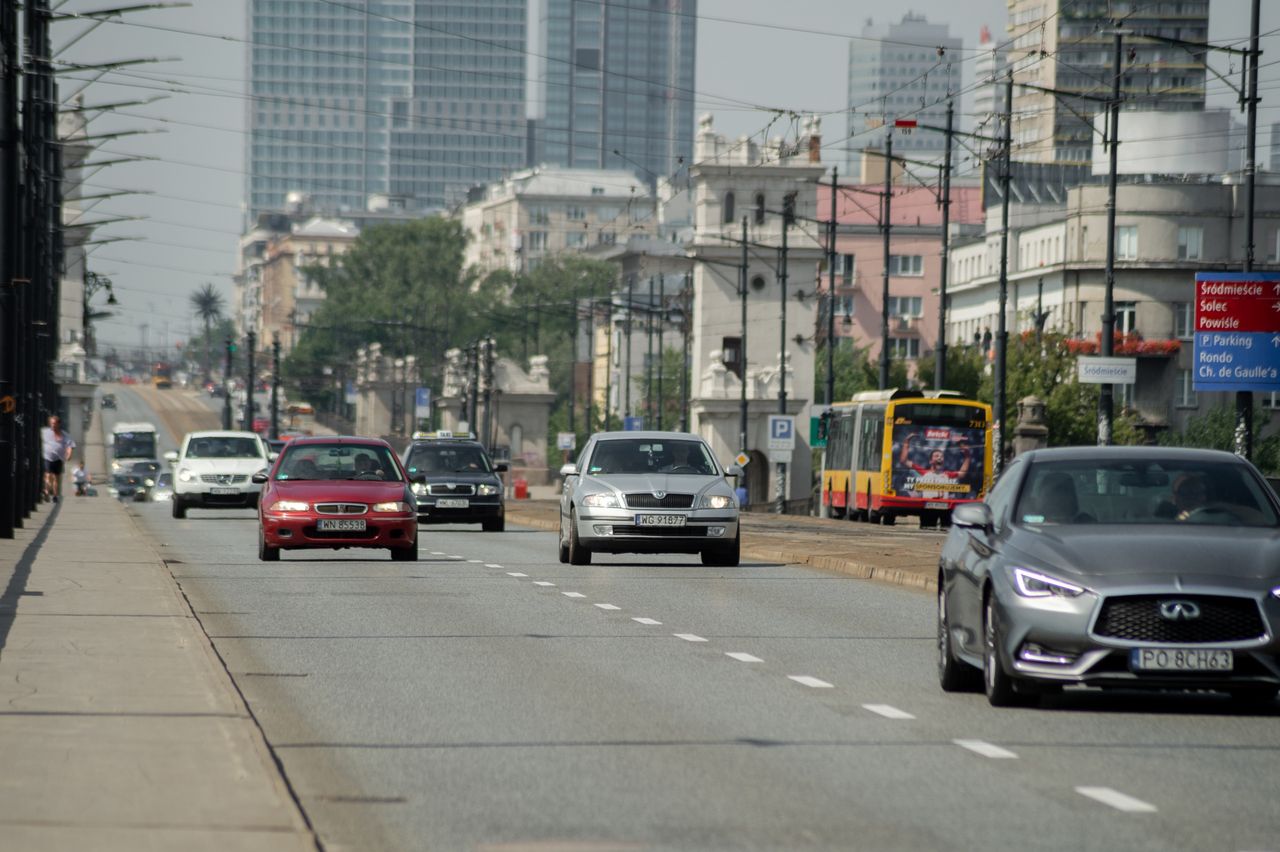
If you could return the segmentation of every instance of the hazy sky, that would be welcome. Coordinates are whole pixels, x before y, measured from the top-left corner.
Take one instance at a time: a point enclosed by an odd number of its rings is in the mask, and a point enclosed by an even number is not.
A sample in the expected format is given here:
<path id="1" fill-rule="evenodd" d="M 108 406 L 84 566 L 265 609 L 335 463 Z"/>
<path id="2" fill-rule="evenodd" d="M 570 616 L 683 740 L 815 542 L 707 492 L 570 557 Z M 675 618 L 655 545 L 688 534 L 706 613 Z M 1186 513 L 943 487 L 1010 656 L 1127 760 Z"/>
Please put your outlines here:
<path id="1" fill-rule="evenodd" d="M 130 130 L 165 131 L 103 142 L 97 160 L 133 154 L 156 159 L 108 167 L 87 178 L 87 194 L 126 189 L 152 193 L 102 200 L 89 218 L 145 215 L 147 219 L 101 227 L 95 237 L 137 237 L 99 246 L 90 254 L 90 269 L 113 278 L 120 303 L 117 317 L 101 323 L 98 337 L 105 343 L 135 346 L 143 341 L 142 323 L 151 346 L 186 339 L 193 325 L 188 297 L 205 280 L 217 284 L 229 299 L 244 193 L 246 0 L 192 0 L 192 7 L 128 15 L 123 23 L 105 24 L 65 49 L 87 26 L 73 21 L 55 24 L 54 37 L 58 59 L 81 62 L 152 58 L 174 60 L 108 72 L 85 90 L 86 103 L 98 104 L 167 94 L 166 99 L 101 115 L 92 122 L 92 134 Z M 880 5 L 856 0 L 700 0 L 697 67 L 698 113 L 714 112 L 716 130 L 727 135 L 786 132 L 790 124 L 752 106 L 824 114 L 824 140 L 831 143 L 843 137 L 848 35 L 857 35 L 870 16 L 884 24 Z M 1006 0 L 915 0 L 894 10 L 894 21 L 909 10 L 925 14 L 931 22 L 947 23 L 968 49 L 976 47 L 980 27 L 986 23 L 999 40 L 1004 32 Z M 1211 40 L 1243 39 L 1248 33 L 1248 0 L 1211 0 Z M 1280 89 L 1280 66 L 1264 67 L 1280 49 L 1280 35 L 1264 38 L 1261 127 L 1280 119 L 1280 104 L 1268 103 Z M 60 95 L 66 100 L 90 75 L 84 72 L 60 74 Z M 1280 27 L 1280 3 L 1263 0 L 1262 32 Z M 100 9 L 115 4 L 94 0 L 70 0 L 59 11 Z M 964 61 L 961 79 L 970 82 L 972 61 Z M 1230 96 L 1215 94 L 1210 103 L 1226 105 Z M 1210 92 L 1224 92 L 1222 84 L 1211 83 Z"/>

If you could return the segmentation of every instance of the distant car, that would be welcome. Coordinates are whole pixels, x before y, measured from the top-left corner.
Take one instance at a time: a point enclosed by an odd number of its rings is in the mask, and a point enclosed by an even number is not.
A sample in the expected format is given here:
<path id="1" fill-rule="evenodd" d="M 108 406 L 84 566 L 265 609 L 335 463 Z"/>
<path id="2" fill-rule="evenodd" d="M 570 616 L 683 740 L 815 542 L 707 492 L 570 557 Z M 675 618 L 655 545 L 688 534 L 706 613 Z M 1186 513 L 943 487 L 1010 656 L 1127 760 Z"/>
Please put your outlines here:
<path id="1" fill-rule="evenodd" d="M 153 460 L 131 462 L 127 473 L 136 480 L 132 496 L 135 502 L 142 502 L 148 499 L 150 489 L 154 486 L 163 466 L 159 461 Z"/>
<path id="2" fill-rule="evenodd" d="M 101 409 L 107 410 L 110 409 L 116 409 L 117 405 L 116 397 L 110 393 L 102 394 L 100 405 Z"/>
<path id="3" fill-rule="evenodd" d="M 415 433 L 414 440 L 404 452 L 403 459 L 417 502 L 420 523 L 480 523 L 484 531 L 499 532 L 505 530 L 505 511 L 502 479 L 498 475 L 507 470 L 507 464 L 494 464 L 481 444 L 469 435 L 456 437 L 447 432 Z"/>
<path id="4" fill-rule="evenodd" d="M 171 473 L 166 471 L 158 474 L 155 478 L 154 484 L 148 491 L 148 499 L 152 502 L 165 502 L 171 500 L 173 495 L 173 478 Z"/>
<path id="5" fill-rule="evenodd" d="M 984 502 L 957 506 L 940 558 L 937 607 L 938 676 L 945 691 L 982 687 L 993 706 L 1028 703 L 1068 685 L 1132 689 L 1224 691 L 1242 700 L 1271 701 L 1280 691 L 1280 502 L 1253 465 L 1227 452 L 1158 447 L 1082 447 L 1032 451 L 1011 462 Z"/>
<path id="6" fill-rule="evenodd" d="M 585 446 L 578 464 L 565 465 L 560 471 L 565 478 L 560 507 L 559 560 L 576 565 L 589 564 L 593 552 L 622 553 L 698 553 L 706 565 L 736 566 L 740 559 L 739 506 L 727 478 L 738 468 L 722 469 L 708 444 L 698 436 L 686 433 L 629 431 L 594 434 Z"/>
<path id="7" fill-rule="evenodd" d="M 267 449 L 260 436 L 252 432 L 236 431 L 203 431 L 186 434 L 181 450 L 169 456 L 175 467 L 174 493 L 171 502 L 171 512 L 174 518 L 184 518 L 188 509 L 256 508 L 261 487 L 252 481 L 253 474 L 266 471 L 269 466 Z"/>
<path id="8" fill-rule="evenodd" d="M 416 561 L 418 557 L 417 507 L 405 470 L 387 442 L 375 439 L 344 437 L 313 437 L 292 440 L 267 474 L 254 475 L 254 481 L 264 486 L 259 506 L 259 558 L 264 561 L 278 561 L 282 549 L 330 548 L 387 548 L 395 561 Z"/>

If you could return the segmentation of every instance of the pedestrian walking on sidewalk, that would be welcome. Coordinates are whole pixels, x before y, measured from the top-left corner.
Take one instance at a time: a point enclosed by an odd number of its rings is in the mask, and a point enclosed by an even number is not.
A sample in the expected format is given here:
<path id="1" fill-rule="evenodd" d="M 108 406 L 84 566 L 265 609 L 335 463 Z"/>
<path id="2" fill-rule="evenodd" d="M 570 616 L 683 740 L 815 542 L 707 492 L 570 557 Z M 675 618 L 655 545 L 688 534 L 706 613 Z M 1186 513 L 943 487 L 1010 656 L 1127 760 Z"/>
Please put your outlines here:
<path id="1" fill-rule="evenodd" d="M 73 472 L 73 478 L 76 496 L 83 496 L 87 494 L 88 476 L 83 459 L 81 458 Z"/>
<path id="2" fill-rule="evenodd" d="M 57 503 L 61 493 L 61 484 L 65 463 L 69 460 L 76 445 L 70 435 L 63 430 L 60 417 L 53 415 L 49 417 L 48 426 L 42 430 L 43 455 L 45 468 L 44 497 Z"/>

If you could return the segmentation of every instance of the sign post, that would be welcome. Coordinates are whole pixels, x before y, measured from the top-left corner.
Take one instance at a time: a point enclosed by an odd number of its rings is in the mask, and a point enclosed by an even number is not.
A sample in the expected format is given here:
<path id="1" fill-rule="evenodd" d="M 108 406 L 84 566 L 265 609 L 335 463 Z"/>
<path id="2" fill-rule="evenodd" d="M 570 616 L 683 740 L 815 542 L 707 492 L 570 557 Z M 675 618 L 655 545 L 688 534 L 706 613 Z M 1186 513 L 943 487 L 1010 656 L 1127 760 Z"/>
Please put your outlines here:
<path id="1" fill-rule="evenodd" d="M 1077 359 L 1078 382 L 1089 384 L 1132 384 L 1136 383 L 1137 359 L 1130 357 L 1115 357 L 1083 356 Z"/>
<path id="2" fill-rule="evenodd" d="M 431 407 L 431 392 L 430 388 L 422 387 L 417 387 L 415 391 L 414 413 L 415 419 L 415 429 L 410 431 L 417 431 L 417 428 L 421 425 L 421 421 L 426 420 L 427 424 L 426 428 L 430 429 Z"/>
<path id="3" fill-rule="evenodd" d="M 771 461 L 775 463 L 775 514 L 785 514 L 786 484 L 786 466 L 791 460 L 796 442 L 794 417 L 788 415 L 777 414 L 768 416 L 768 440 L 767 447 Z"/>
<path id="4" fill-rule="evenodd" d="M 1218 392 L 1280 392 L 1280 273 L 1196 273 L 1193 358 L 1193 387 L 1195 391 Z"/>

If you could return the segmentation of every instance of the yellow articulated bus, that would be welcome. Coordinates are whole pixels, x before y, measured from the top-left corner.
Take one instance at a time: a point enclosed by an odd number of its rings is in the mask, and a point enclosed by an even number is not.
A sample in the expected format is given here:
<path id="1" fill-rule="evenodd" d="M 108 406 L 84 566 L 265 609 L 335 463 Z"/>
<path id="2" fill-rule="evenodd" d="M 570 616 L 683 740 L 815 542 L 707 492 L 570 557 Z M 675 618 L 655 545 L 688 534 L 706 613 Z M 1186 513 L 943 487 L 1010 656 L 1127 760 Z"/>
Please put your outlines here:
<path id="1" fill-rule="evenodd" d="M 823 458 L 822 500 L 831 515 L 892 525 L 900 516 L 919 516 L 922 527 L 946 523 L 954 505 L 984 499 L 992 480 L 992 407 L 950 391 L 887 390 L 858 393 L 849 402 L 833 405 L 827 424 L 827 443 Z"/>

